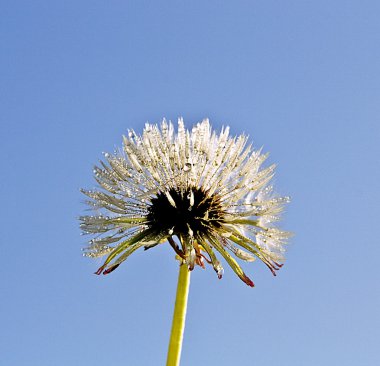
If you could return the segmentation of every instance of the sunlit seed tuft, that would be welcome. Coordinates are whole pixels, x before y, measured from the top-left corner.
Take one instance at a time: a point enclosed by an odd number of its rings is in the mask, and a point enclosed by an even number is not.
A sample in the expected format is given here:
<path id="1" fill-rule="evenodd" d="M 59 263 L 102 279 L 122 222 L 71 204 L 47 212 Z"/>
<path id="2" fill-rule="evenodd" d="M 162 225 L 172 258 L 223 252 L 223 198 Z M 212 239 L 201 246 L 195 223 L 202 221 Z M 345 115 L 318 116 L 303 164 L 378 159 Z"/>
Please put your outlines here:
<path id="1" fill-rule="evenodd" d="M 290 199 L 276 195 L 270 182 L 274 174 L 275 164 L 263 168 L 268 155 L 247 145 L 248 138 L 244 135 L 230 137 L 228 126 L 217 133 L 212 130 L 208 120 L 196 124 L 190 131 L 185 129 L 183 120 L 179 118 L 177 134 L 173 124 L 164 120 L 161 126 L 146 124 L 141 136 L 130 129 L 123 138 L 123 148 L 111 154 L 104 152 L 104 160 L 92 170 L 99 188 L 81 191 L 87 196 L 86 203 L 96 214 L 80 216 L 82 234 L 93 235 L 84 251 L 85 256 L 93 258 L 107 256 L 104 263 L 95 273 L 110 274 L 135 251 L 142 247 L 149 249 L 168 241 L 180 260 L 191 270 L 197 265 L 204 267 L 204 263 L 211 264 L 220 279 L 223 274 L 223 267 L 214 253 L 219 253 L 239 277 L 250 287 L 254 283 L 247 277 L 235 259 L 251 262 L 258 257 L 274 274 L 282 265 L 286 243 L 291 234 L 277 228 L 275 224 L 281 219 L 283 209 Z"/>

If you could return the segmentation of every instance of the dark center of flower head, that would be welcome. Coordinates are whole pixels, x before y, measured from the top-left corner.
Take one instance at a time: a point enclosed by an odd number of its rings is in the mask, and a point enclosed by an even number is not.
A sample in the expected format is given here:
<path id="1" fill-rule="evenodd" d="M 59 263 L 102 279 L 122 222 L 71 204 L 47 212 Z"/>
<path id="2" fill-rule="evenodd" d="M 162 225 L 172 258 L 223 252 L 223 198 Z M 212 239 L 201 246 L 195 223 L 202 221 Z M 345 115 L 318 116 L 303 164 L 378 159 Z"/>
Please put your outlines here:
<path id="1" fill-rule="evenodd" d="M 183 192 L 178 191 L 173 188 L 166 192 L 159 192 L 156 197 L 151 199 L 151 205 L 148 210 L 147 220 L 151 229 L 156 232 L 168 232 L 173 235 L 188 235 L 190 229 L 196 234 L 201 234 L 207 232 L 210 228 L 210 226 L 219 227 L 222 220 L 222 211 L 220 201 L 215 197 L 208 197 L 206 193 L 202 189 L 196 188 L 188 189 Z"/>

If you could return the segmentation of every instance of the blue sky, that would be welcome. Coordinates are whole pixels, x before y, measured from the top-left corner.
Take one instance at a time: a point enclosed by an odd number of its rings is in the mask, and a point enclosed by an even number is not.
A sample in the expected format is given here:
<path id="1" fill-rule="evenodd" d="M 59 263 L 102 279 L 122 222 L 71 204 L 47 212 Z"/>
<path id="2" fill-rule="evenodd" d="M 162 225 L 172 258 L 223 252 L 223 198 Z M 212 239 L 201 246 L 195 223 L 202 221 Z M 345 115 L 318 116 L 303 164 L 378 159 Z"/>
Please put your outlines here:
<path id="1" fill-rule="evenodd" d="M 135 254 L 109 277 L 92 275 L 100 263 L 80 256 L 85 240 L 79 234 L 77 217 L 85 211 L 79 187 L 93 188 L 92 167 L 102 156 L 102 151 L 113 151 L 129 127 L 141 132 L 144 123 L 183 117 L 188 127 L 208 116 L 215 128 L 230 124 L 233 134 L 248 133 L 255 146 L 271 152 L 270 162 L 279 163 L 275 181 L 278 193 L 293 196 L 281 226 L 296 233 L 290 244 L 285 266 L 276 278 L 259 262 L 244 267 L 257 286 L 253 289 L 246 286 L 227 268 L 220 282 L 211 269 L 193 271 L 181 365 L 281 365 L 286 366 L 379 365 L 378 341 L 380 337 L 379 245 L 380 115 L 380 3 L 376 1 L 85 1 L 37 1 L 0 2 L 0 126 L 2 227 L 1 240 L 1 364 L 18 366 L 105 365 L 163 365 L 165 361 L 178 269 L 171 249 L 166 246 Z"/>

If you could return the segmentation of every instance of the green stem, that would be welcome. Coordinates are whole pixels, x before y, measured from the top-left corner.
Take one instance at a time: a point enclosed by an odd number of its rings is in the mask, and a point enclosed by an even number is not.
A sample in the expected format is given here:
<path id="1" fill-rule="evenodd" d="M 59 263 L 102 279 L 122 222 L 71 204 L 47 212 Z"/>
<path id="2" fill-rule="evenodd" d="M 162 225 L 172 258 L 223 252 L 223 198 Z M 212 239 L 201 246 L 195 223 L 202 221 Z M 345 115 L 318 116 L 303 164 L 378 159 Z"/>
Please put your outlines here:
<path id="1" fill-rule="evenodd" d="M 190 272 L 188 269 L 186 264 L 182 264 L 179 269 L 179 273 L 174 311 L 172 325 L 171 333 L 168 351 L 167 361 L 166 366 L 178 366 L 180 360 L 185 322 L 187 306 L 187 301 L 189 289 L 190 281 Z"/>

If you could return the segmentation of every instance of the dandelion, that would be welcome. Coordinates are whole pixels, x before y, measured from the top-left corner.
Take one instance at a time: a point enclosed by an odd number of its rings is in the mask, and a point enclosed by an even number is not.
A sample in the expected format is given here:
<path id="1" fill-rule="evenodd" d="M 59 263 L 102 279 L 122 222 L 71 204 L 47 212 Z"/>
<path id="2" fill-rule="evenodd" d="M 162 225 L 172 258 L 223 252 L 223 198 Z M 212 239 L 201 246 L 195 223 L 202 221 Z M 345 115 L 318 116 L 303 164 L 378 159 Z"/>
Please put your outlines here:
<path id="1" fill-rule="evenodd" d="M 112 154 L 105 153 L 105 161 L 94 167 L 95 178 L 100 187 L 95 190 L 81 190 L 88 198 L 87 202 L 97 215 L 80 217 L 82 231 L 93 236 L 83 254 L 89 257 L 107 257 L 95 274 L 107 274 L 113 271 L 135 251 L 142 247 L 147 250 L 158 245 L 170 245 L 181 262 L 179 288 L 197 265 L 203 268 L 208 264 L 212 266 L 219 279 L 223 274 L 223 267 L 218 258 L 219 254 L 243 282 L 252 287 L 254 283 L 244 272 L 235 258 L 249 262 L 260 259 L 275 276 L 284 261 L 284 247 L 290 233 L 278 229 L 275 224 L 289 198 L 276 196 L 270 183 L 275 171 L 275 165 L 261 168 L 268 155 L 253 149 L 246 135 L 231 137 L 227 126 L 219 134 L 212 130 L 208 120 L 204 120 L 193 127 L 191 131 L 185 129 L 183 120 L 179 118 L 177 134 L 172 123 L 164 120 L 160 126 L 146 124 L 142 135 L 138 135 L 131 129 L 123 139 L 123 149 Z"/>

